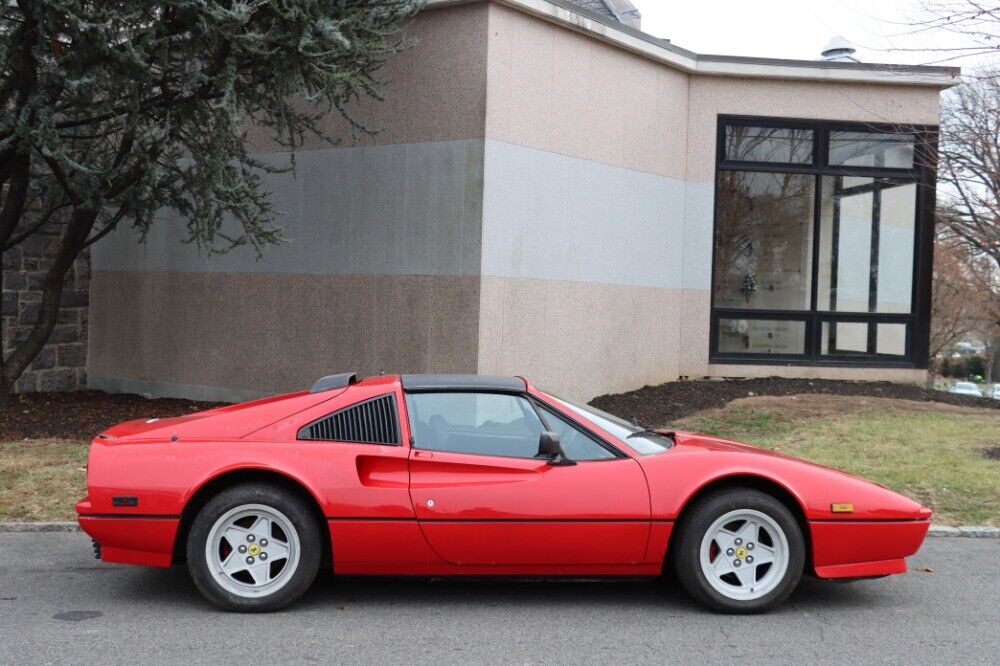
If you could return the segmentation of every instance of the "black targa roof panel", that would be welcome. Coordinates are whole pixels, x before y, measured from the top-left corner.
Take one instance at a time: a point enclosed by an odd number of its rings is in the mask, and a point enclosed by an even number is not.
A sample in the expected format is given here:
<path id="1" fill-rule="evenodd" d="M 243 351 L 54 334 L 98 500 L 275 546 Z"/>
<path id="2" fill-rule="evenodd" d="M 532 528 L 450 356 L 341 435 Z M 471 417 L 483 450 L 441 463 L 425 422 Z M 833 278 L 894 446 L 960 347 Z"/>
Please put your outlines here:
<path id="1" fill-rule="evenodd" d="M 409 392 L 432 391 L 484 391 L 521 392 L 526 390 L 525 381 L 517 377 L 509 377 L 466 374 L 403 374 L 401 378 L 403 389 Z"/>

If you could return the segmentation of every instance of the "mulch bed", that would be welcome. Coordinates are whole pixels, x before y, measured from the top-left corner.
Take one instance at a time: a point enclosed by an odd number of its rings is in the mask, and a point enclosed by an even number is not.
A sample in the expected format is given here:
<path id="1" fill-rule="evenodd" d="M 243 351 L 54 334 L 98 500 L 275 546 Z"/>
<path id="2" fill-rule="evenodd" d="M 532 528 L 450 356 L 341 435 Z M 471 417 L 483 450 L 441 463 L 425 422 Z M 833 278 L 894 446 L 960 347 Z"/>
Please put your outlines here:
<path id="1" fill-rule="evenodd" d="M 655 425 L 664 424 L 698 411 L 722 407 L 733 400 L 750 396 L 777 396 L 807 394 L 880 397 L 943 403 L 961 406 L 1000 409 L 1000 401 L 952 394 L 912 385 L 883 382 L 866 382 L 772 378 L 733 380 L 701 380 L 672 382 L 620 394 L 605 395 L 594 399 L 591 404 L 601 409 L 639 423 Z M 177 416 L 215 407 L 221 404 L 178 399 L 148 399 L 134 394 L 109 394 L 97 391 L 16 395 L 6 414 L 0 415 L 0 441 L 41 438 L 89 439 L 113 424 L 132 419 Z"/>
<path id="2" fill-rule="evenodd" d="M 908 384 L 876 382 L 796 379 L 772 377 L 756 379 L 680 381 L 651 386 L 625 393 L 599 396 L 590 402 L 593 406 L 626 419 L 653 426 L 665 424 L 698 411 L 723 407 L 733 400 L 753 396 L 781 396 L 807 394 L 893 398 L 924 402 L 936 402 L 959 406 L 1000 409 L 1000 400 L 959 395 Z"/>
<path id="3" fill-rule="evenodd" d="M 16 395 L 5 414 L 0 415 L 0 441 L 20 440 L 26 438 L 44 438 L 89 439 L 114 424 L 131 419 L 177 416 L 215 407 L 220 403 L 202 402 L 178 399 L 149 399 L 135 394 L 111 394 L 89 390 L 64 393 L 44 393 Z"/>

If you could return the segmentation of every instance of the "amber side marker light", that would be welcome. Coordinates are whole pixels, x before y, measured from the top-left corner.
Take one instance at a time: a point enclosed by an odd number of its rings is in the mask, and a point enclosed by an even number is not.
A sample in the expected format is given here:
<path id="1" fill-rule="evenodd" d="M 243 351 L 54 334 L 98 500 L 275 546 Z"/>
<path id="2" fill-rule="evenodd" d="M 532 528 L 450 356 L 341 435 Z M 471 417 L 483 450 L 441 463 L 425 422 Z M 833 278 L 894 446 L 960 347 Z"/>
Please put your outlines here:
<path id="1" fill-rule="evenodd" d="M 854 509 L 853 503 L 832 503 L 830 508 L 832 513 L 853 513 Z"/>

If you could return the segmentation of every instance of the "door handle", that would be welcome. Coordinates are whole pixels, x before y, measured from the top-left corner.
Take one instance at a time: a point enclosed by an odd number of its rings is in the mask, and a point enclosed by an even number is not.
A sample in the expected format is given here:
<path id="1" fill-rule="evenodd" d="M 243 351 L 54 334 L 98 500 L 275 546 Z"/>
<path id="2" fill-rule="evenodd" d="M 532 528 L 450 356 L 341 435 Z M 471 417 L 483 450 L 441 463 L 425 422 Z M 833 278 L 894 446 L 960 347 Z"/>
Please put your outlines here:
<path id="1" fill-rule="evenodd" d="M 413 453 L 414 457 L 427 460 L 433 458 L 433 453 L 428 451 L 416 450 Z"/>

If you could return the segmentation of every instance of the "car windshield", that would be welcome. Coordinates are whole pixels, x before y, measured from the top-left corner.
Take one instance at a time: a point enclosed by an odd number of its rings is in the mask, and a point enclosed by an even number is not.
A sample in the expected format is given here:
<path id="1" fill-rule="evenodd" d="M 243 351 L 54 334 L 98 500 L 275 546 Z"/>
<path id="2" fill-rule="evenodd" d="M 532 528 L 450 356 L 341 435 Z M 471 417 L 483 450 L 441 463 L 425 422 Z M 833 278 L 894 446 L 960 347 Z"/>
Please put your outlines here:
<path id="1" fill-rule="evenodd" d="M 649 428 L 631 423 L 625 420 L 588 405 L 582 405 L 547 394 L 553 400 L 578 415 L 591 422 L 623 442 L 642 455 L 650 455 L 660 452 L 673 446 L 673 440 L 669 437 L 655 432 Z"/>

